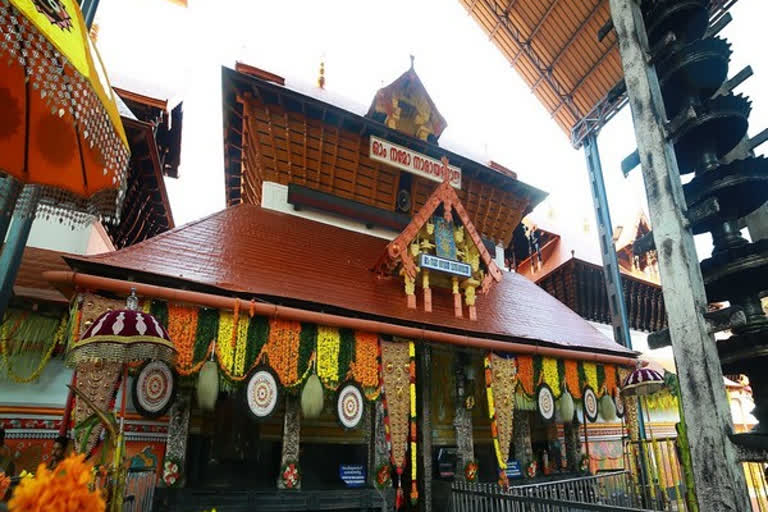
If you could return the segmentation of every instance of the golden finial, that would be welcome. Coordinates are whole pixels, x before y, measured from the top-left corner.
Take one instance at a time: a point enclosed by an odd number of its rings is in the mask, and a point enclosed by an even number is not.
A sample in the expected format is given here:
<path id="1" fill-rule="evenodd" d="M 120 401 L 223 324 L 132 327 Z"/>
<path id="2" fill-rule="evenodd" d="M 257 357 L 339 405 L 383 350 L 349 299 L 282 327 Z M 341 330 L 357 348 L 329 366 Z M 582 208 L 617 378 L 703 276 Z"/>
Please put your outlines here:
<path id="1" fill-rule="evenodd" d="M 322 61 L 321 60 L 320 65 L 319 74 L 317 82 L 319 88 L 324 89 L 325 82 L 325 78 L 324 74 L 325 74 L 324 62 Z"/>

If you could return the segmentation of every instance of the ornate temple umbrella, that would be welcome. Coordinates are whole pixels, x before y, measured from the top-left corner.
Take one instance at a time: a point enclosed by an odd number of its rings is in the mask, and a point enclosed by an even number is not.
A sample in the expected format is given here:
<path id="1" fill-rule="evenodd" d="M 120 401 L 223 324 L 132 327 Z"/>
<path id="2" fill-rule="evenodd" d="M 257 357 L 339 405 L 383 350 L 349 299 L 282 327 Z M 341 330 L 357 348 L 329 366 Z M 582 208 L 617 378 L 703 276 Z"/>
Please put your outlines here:
<path id="1" fill-rule="evenodd" d="M 102 314 L 90 325 L 81 338 L 74 342 L 70 348 L 67 357 L 68 363 L 73 366 L 83 362 L 95 361 L 124 364 L 150 360 L 159 360 L 170 364 L 175 360 L 176 350 L 166 330 L 155 317 L 138 309 L 137 304 L 138 300 L 133 293 L 128 299 L 127 309 L 108 311 Z"/>
<path id="2" fill-rule="evenodd" d="M 656 446 L 656 444 L 651 426 L 649 410 L 645 401 L 645 397 L 660 391 L 665 387 L 665 380 L 661 373 L 648 367 L 638 367 L 627 376 L 624 381 L 620 392 L 625 396 L 638 396 L 640 407 L 639 415 L 646 415 L 648 429 L 651 438 L 651 442 Z M 647 451 L 642 442 L 645 438 L 645 432 L 641 428 L 640 435 L 641 440 L 640 444 L 642 455 L 642 462 L 646 476 L 651 466 Z M 659 477 L 655 475 L 656 484 L 660 484 Z M 663 492 L 663 486 L 660 485 L 660 491 Z M 660 460 L 656 464 L 662 463 Z"/>
<path id="3" fill-rule="evenodd" d="M 115 97 L 97 51 L 91 39 L 76 0 L 0 0 L 0 144 L 0 212 L 0 238 L 5 239 L 13 212 L 14 221 L 0 258 L 0 316 L 6 310 L 34 215 L 54 216 L 74 227 L 88 225 L 95 218 L 109 220 L 117 220 L 124 195 L 129 158 L 129 148 L 119 115 Z"/>
<path id="4" fill-rule="evenodd" d="M 138 309 L 138 299 L 133 290 L 128 299 L 126 308 L 104 312 L 90 325 L 80 338 L 75 340 L 70 347 L 67 356 L 67 364 L 76 367 L 77 388 L 87 395 L 99 407 L 106 408 L 110 401 L 115 396 L 121 372 L 123 376 L 123 402 L 121 416 L 124 417 L 127 374 L 127 364 L 146 361 L 160 361 L 172 365 L 176 355 L 176 350 L 165 329 L 154 316 Z M 87 404 L 77 403 L 75 407 L 75 423 L 81 422 L 93 413 Z M 81 450 L 94 446 L 98 438 L 97 432 L 93 432 L 84 438 L 75 441 Z M 162 379 L 167 387 L 172 385 L 166 379 Z M 171 374 L 169 370 L 163 373 Z M 120 426 L 122 431 L 122 420 Z"/>
<path id="5" fill-rule="evenodd" d="M 648 367 L 637 368 L 626 377 L 623 383 L 621 393 L 626 396 L 643 396 L 652 394 L 661 390 L 665 385 L 664 377 L 659 372 Z"/>
<path id="6" fill-rule="evenodd" d="M 64 217 L 76 224 L 88 223 L 93 217 L 112 218 L 116 215 L 118 199 L 122 197 L 129 157 L 128 143 L 122 126 L 115 98 L 99 56 L 90 38 L 76 0 L 0 0 L 0 58 L 5 65 L 0 76 L 0 170 L 23 184 L 37 184 L 40 191 L 38 212 Z"/>

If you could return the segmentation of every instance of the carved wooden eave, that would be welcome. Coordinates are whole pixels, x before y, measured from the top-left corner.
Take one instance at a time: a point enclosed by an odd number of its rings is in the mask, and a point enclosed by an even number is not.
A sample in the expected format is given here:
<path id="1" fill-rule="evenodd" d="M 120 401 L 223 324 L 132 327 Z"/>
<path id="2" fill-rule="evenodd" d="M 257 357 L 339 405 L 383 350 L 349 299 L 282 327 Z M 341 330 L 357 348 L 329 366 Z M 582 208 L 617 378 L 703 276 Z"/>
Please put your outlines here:
<path id="1" fill-rule="evenodd" d="M 378 90 L 366 116 L 370 118 L 379 119 L 390 128 L 424 140 L 429 140 L 433 137 L 435 143 L 448 124 L 438 110 L 412 66 L 392 83 Z"/>
<path id="2" fill-rule="evenodd" d="M 439 207 L 443 206 L 443 218 L 448 222 L 453 222 L 453 212 L 461 222 L 465 234 L 474 245 L 480 260 L 485 266 L 485 271 L 481 282 L 476 286 L 465 287 L 465 300 L 468 306 L 470 320 L 476 320 L 476 311 L 474 303 L 474 289 L 479 288 L 481 294 L 487 294 L 493 284 L 502 280 L 503 276 L 502 272 L 482 241 L 481 236 L 470 219 L 454 188 L 448 181 L 444 181 L 433 193 L 404 230 L 391 242 L 387 245 L 385 252 L 373 268 L 379 276 L 387 277 L 398 271 L 406 282 L 406 294 L 409 308 L 416 309 L 415 282 L 421 269 L 417 265 L 414 256 L 409 249 L 411 245 L 433 216 Z M 453 292 L 454 296 L 454 310 L 457 317 L 462 317 L 461 295 L 457 292 L 456 278 L 454 278 Z M 424 282 L 424 310 L 431 312 L 431 291 L 426 278 Z"/>

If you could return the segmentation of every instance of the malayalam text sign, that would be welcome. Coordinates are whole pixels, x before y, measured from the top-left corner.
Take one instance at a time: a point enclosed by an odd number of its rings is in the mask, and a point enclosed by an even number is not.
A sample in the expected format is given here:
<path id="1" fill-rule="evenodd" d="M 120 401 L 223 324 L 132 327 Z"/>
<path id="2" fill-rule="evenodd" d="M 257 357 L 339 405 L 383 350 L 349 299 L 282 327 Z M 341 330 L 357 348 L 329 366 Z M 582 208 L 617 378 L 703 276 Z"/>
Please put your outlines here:
<path id="1" fill-rule="evenodd" d="M 370 150 L 369 154 L 371 159 L 382 162 L 413 174 L 419 175 L 431 180 L 441 182 L 448 178 L 452 186 L 461 189 L 461 168 L 451 165 L 447 165 L 441 161 L 374 136 L 370 136 Z"/>

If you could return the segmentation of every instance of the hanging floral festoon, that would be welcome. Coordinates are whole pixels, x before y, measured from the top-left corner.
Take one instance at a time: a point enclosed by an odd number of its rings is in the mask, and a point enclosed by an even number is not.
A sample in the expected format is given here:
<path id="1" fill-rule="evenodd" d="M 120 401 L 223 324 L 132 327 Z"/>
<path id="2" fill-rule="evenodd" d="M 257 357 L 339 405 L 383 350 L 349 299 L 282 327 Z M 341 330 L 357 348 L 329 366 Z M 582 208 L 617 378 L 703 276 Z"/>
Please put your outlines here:
<path id="1" fill-rule="evenodd" d="M 415 420 L 413 424 L 413 430 L 409 429 L 409 418 L 415 417 L 415 386 L 411 389 L 411 384 L 415 377 L 415 362 L 411 356 L 413 352 L 413 342 L 391 342 L 381 341 L 381 375 L 383 396 L 383 402 L 386 414 L 385 419 L 385 434 L 390 453 L 390 460 L 397 474 L 396 505 L 398 509 L 404 502 L 404 498 L 402 486 L 402 475 L 407 461 L 406 457 L 410 431 L 413 442 L 411 449 L 412 453 L 412 498 L 417 499 L 419 494 L 413 492 L 416 480 L 415 465 Z"/>
<path id="2" fill-rule="evenodd" d="M 485 358 L 485 376 L 489 415 L 491 422 L 491 431 L 497 463 L 499 470 L 499 484 L 505 487 L 509 486 L 506 472 L 508 455 L 512 436 L 515 404 L 515 389 L 517 385 L 518 366 L 516 358 L 507 358 L 501 357 L 493 353 L 488 353 Z"/>

